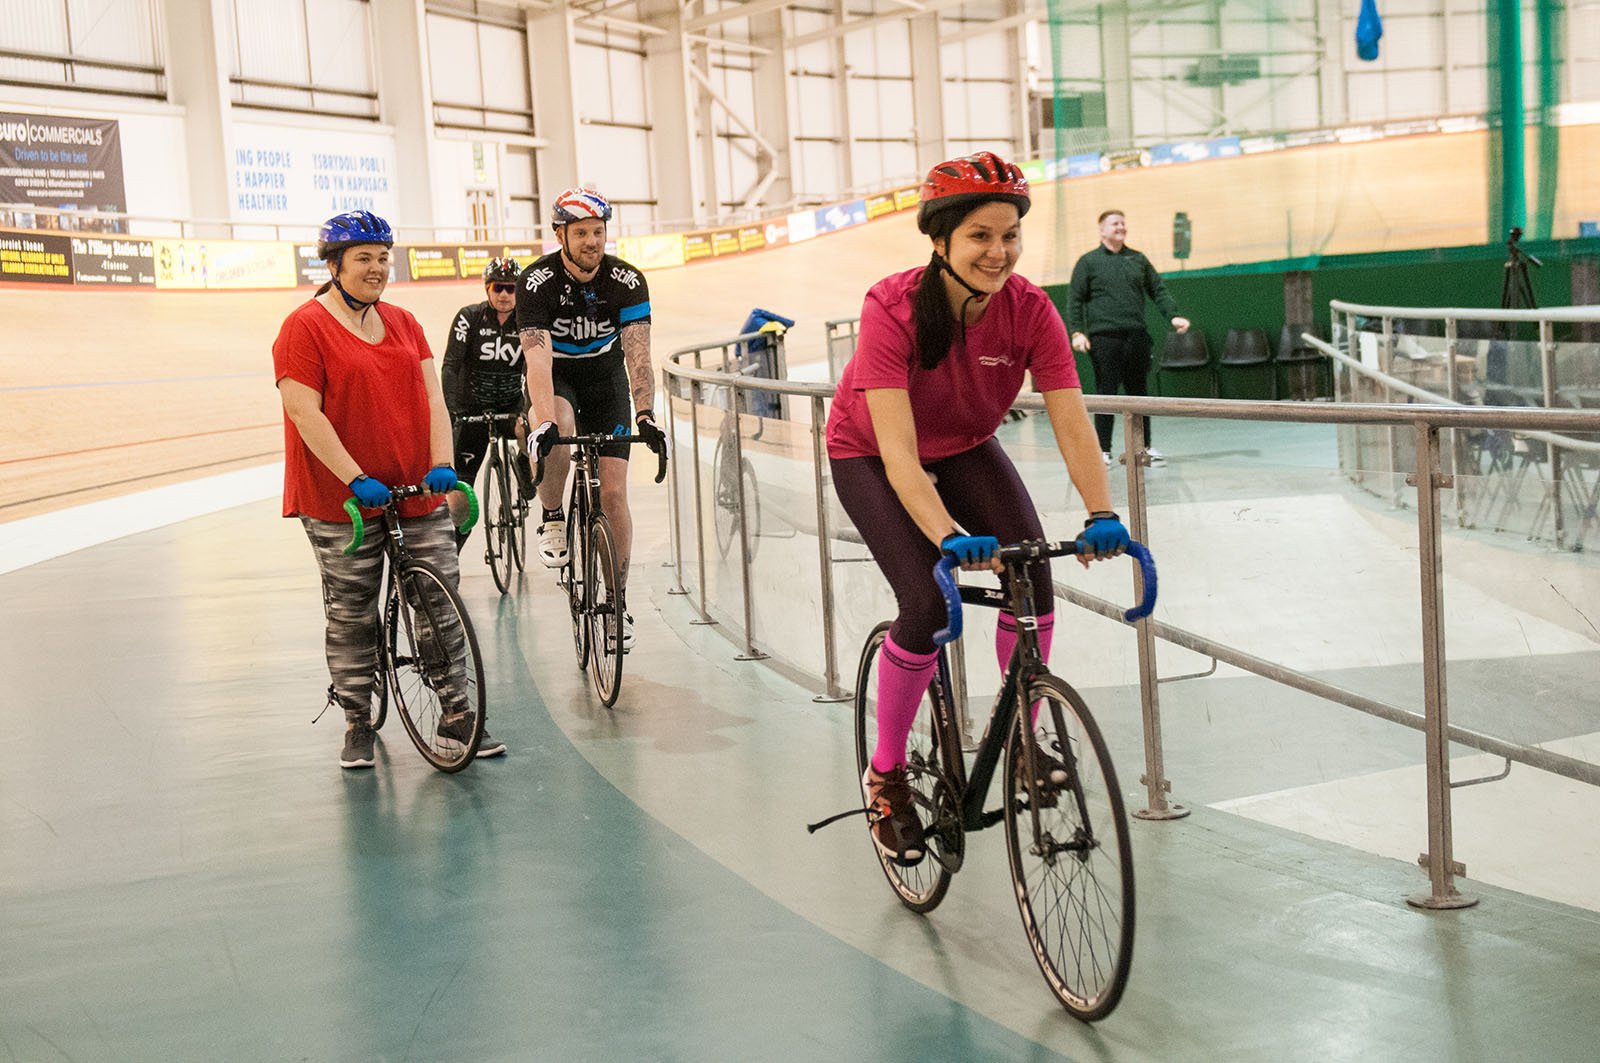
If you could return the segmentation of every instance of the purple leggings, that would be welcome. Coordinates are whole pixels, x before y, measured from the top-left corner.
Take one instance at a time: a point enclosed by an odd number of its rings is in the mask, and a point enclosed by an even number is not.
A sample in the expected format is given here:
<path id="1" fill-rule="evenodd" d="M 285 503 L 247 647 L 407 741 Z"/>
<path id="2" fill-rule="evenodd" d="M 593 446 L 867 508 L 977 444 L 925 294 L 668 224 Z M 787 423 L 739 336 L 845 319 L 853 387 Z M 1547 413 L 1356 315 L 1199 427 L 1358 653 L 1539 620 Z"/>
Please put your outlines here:
<path id="1" fill-rule="evenodd" d="M 941 552 L 924 535 L 900 503 L 877 456 L 829 459 L 835 491 L 895 594 L 898 613 L 889 634 L 898 646 L 917 655 L 934 652 L 933 633 L 946 626 L 946 607 L 931 574 Z M 975 448 L 925 465 L 947 510 L 968 534 L 995 536 L 1004 545 L 1043 535 L 1041 523 L 1021 479 L 997 440 L 992 437 Z M 1044 559 L 1028 567 L 1036 591 L 1036 609 L 1043 614 L 1054 610 L 1049 560 Z"/>

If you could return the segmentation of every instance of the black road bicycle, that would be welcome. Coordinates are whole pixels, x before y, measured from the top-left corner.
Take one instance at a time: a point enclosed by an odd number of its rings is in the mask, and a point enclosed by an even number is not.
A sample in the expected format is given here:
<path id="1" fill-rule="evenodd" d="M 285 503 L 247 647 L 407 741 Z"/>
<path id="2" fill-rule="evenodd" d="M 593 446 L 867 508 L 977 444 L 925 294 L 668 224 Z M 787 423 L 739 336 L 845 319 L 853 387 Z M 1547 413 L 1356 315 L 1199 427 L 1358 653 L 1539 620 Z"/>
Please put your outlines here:
<path id="1" fill-rule="evenodd" d="M 381 729 L 392 701 L 410 737 L 423 757 L 442 772 L 458 772 L 475 758 L 485 727 L 485 687 L 481 658 L 472 624 L 457 590 L 434 565 L 406 550 L 397 507 L 399 500 L 427 493 L 421 486 L 392 487 L 390 501 L 381 511 L 386 562 L 385 592 L 379 608 L 379 656 L 372 725 Z M 365 539 L 365 523 L 355 497 L 343 504 L 352 521 L 352 540 L 343 552 L 353 555 Z M 456 487 L 469 499 L 469 514 L 458 530 L 464 535 L 478 519 L 478 501 L 468 485 L 459 481 Z"/>
<path id="2" fill-rule="evenodd" d="M 599 434 L 557 437 L 553 444 L 573 446 L 572 470 L 566 508 L 567 560 L 558 571 L 558 583 L 568 596 L 578 668 L 588 667 L 595 691 L 607 708 L 615 704 L 620 688 L 623 656 L 622 623 L 625 605 L 618 561 L 609 519 L 603 511 L 600 494 L 599 461 L 603 448 L 620 443 L 638 444 L 647 442 L 644 436 L 619 433 L 614 435 Z M 658 455 L 657 484 L 664 479 L 667 463 L 665 450 Z M 535 485 L 543 481 L 545 456 L 540 455 L 535 473 Z"/>
<path id="3" fill-rule="evenodd" d="M 923 914 L 940 904 L 964 858 L 966 833 L 1004 822 L 1011 877 L 1028 943 L 1052 993 L 1069 1012 L 1086 1022 L 1103 1018 L 1117 1006 L 1129 976 L 1134 935 L 1135 900 L 1131 846 L 1122 797 L 1106 744 L 1085 702 L 1068 683 L 1048 671 L 1040 655 L 1035 623 L 1039 608 L 1026 566 L 1031 560 L 1077 554 L 1077 542 L 1032 540 L 1001 548 L 997 555 L 1009 573 L 1010 597 L 998 587 L 957 586 L 952 575 L 957 559 L 946 555 L 933 572 L 945 596 L 950 626 L 934 636 L 939 648 L 936 671 L 907 748 L 907 776 L 927 838 L 926 856 L 914 866 L 901 866 L 873 846 L 891 888 L 905 907 Z M 1008 608 L 1018 620 L 1018 639 L 982 741 L 969 764 L 964 755 L 945 644 L 960 636 L 963 603 Z M 855 687 L 854 714 L 857 777 L 863 776 L 876 745 L 876 663 L 890 623 L 875 627 L 862 649 Z M 1139 561 L 1143 578 L 1141 603 L 1123 615 L 1130 623 L 1149 614 L 1156 599 L 1156 572 L 1147 549 L 1134 542 L 1127 551 Z M 1003 756 L 1001 806 L 987 811 L 983 805 Z M 857 809 L 810 826 L 809 831 L 866 809 Z"/>
<path id="4" fill-rule="evenodd" d="M 497 587 L 503 595 L 510 590 L 513 570 L 523 571 L 526 557 L 527 517 L 531 500 L 522 495 L 512 464 L 516 457 L 518 444 L 513 435 L 497 430 L 501 426 L 513 425 L 520 419 L 520 415 L 488 412 L 483 414 L 455 418 L 456 425 L 486 423 L 491 427 L 484 473 L 482 514 L 485 539 L 485 558 Z"/>

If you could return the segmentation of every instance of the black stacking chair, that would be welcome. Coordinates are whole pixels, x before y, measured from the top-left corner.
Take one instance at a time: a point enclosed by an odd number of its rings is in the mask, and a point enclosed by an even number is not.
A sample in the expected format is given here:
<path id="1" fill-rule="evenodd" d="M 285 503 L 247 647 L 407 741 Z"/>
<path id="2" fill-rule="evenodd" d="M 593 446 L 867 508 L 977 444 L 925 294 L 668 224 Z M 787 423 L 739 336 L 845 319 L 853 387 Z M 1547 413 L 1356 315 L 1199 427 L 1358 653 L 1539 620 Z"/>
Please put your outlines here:
<path id="1" fill-rule="evenodd" d="M 1221 398 L 1246 398 L 1275 399 L 1277 395 L 1272 355 L 1265 330 L 1258 328 L 1235 328 L 1228 331 L 1218 366 L 1218 391 Z"/>
<path id="2" fill-rule="evenodd" d="M 1193 328 L 1183 333 L 1167 332 L 1157 369 L 1158 393 L 1163 396 L 1196 397 L 1215 397 L 1216 391 L 1210 352 L 1203 333 Z"/>
<path id="3" fill-rule="evenodd" d="M 1303 339 L 1303 334 L 1314 331 L 1310 323 L 1289 323 L 1283 328 L 1275 361 L 1279 392 L 1291 400 L 1305 401 L 1332 394 L 1332 367 L 1327 357 Z M 1321 386 L 1325 373 L 1328 381 L 1326 390 Z"/>

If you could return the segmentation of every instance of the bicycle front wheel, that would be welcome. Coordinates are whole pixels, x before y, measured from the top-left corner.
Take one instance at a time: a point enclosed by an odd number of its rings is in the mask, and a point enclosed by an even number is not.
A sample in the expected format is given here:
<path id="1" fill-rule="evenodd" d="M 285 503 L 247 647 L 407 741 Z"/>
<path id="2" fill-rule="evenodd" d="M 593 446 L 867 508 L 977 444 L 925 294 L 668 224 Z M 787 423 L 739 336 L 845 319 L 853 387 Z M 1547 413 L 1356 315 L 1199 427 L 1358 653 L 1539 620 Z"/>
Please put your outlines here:
<path id="1" fill-rule="evenodd" d="M 602 512 L 591 520 L 587 543 L 588 559 L 585 567 L 590 585 L 588 589 L 588 635 L 591 652 L 591 677 L 596 693 L 607 707 L 613 706 L 619 693 L 623 659 L 622 628 L 623 597 L 618 574 L 618 565 L 609 522 Z"/>
<path id="2" fill-rule="evenodd" d="M 904 906 L 921 914 L 932 910 L 945 898 L 955 867 L 959 867 L 964 839 L 955 800 L 941 769 L 942 748 L 930 690 L 919 707 L 917 721 L 909 737 L 906 755 L 907 774 L 928 847 L 921 862 L 909 867 L 897 864 L 868 839 L 890 886 Z M 857 672 L 854 705 L 857 779 L 863 779 L 877 742 L 877 660 L 891 624 L 883 622 L 874 629 L 864 645 Z M 861 782 L 862 798 L 866 801 L 865 784 Z"/>
<path id="3" fill-rule="evenodd" d="M 496 586 L 503 595 L 509 591 L 512 566 L 509 512 L 510 502 L 506 492 L 505 466 L 497 447 L 492 446 L 484 482 L 484 497 L 482 511 L 487 560 Z"/>
<path id="4" fill-rule="evenodd" d="M 1030 947 L 1051 991 L 1068 1011 L 1087 1022 L 1103 1018 L 1117 1006 L 1128 980 L 1134 940 L 1135 900 L 1131 843 L 1122 798 L 1105 741 L 1081 697 L 1060 678 L 1044 674 L 1028 684 L 1027 703 L 1038 705 L 1031 744 L 1023 739 L 1029 709 L 1024 705 L 1008 745 L 1004 786 L 1006 842 L 1017 901 Z M 1038 757 L 1030 772 L 1028 758 Z M 1064 766 L 1066 782 L 1057 781 Z"/>
<path id="5" fill-rule="evenodd" d="M 503 462 L 502 467 L 505 471 L 505 494 L 508 500 L 508 524 L 510 531 L 508 536 L 513 560 L 519 573 L 524 571 L 527 557 L 527 515 L 530 501 L 522 495 L 520 484 L 508 463 Z M 523 460 L 513 455 L 511 461 Z"/>
<path id="6" fill-rule="evenodd" d="M 561 569 L 561 579 L 567 592 L 570 618 L 578 668 L 582 670 L 587 664 L 589 646 L 587 614 L 588 604 L 584 551 L 586 539 L 580 516 L 570 504 L 566 521 L 567 560 Z"/>
<path id="7" fill-rule="evenodd" d="M 423 758 L 443 772 L 459 771 L 474 759 L 484 730 L 485 688 L 481 658 L 473 629 L 459 594 L 438 569 L 420 558 L 411 558 L 399 572 L 400 601 L 391 618 L 388 695 Z"/>

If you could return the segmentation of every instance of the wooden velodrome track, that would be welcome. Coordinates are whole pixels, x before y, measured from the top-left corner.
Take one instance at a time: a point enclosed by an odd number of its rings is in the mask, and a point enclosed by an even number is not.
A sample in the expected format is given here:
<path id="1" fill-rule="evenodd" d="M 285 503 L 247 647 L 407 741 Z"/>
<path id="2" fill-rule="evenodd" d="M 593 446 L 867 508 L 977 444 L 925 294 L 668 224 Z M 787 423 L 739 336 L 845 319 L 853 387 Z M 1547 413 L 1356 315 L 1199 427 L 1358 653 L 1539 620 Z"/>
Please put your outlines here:
<path id="1" fill-rule="evenodd" d="M 0 465 L 16 486 L 0 504 L 0 522 L 281 458 L 281 413 L 271 376 L 270 347 L 282 319 L 310 291 L 226 292 L 115 291 L 37 286 L 0 288 Z M 1382 251 L 1486 242 L 1487 138 L 1480 132 L 1313 147 L 1191 165 L 1117 171 L 1041 189 L 1027 224 L 1021 273 L 1042 282 L 1064 280 L 1075 257 L 1095 244 L 1094 215 L 1113 206 L 1129 212 L 1132 245 L 1148 251 L 1159 269 L 1171 269 L 1169 228 L 1174 211 L 1188 212 L 1195 226 L 1191 268 L 1299 255 Z M 680 347 L 732 336 L 750 309 L 759 306 L 798 320 L 789 345 L 791 365 L 822 359 L 823 321 L 858 314 L 862 295 L 873 280 L 924 261 L 928 249 L 909 212 L 797 245 L 650 273 L 656 357 Z M 1576 219 L 1600 200 L 1600 125 L 1564 128 L 1555 236 L 1576 235 Z M 447 325 L 458 307 L 481 298 L 481 286 L 466 283 L 396 285 L 386 296 L 419 317 L 440 355 Z"/>

